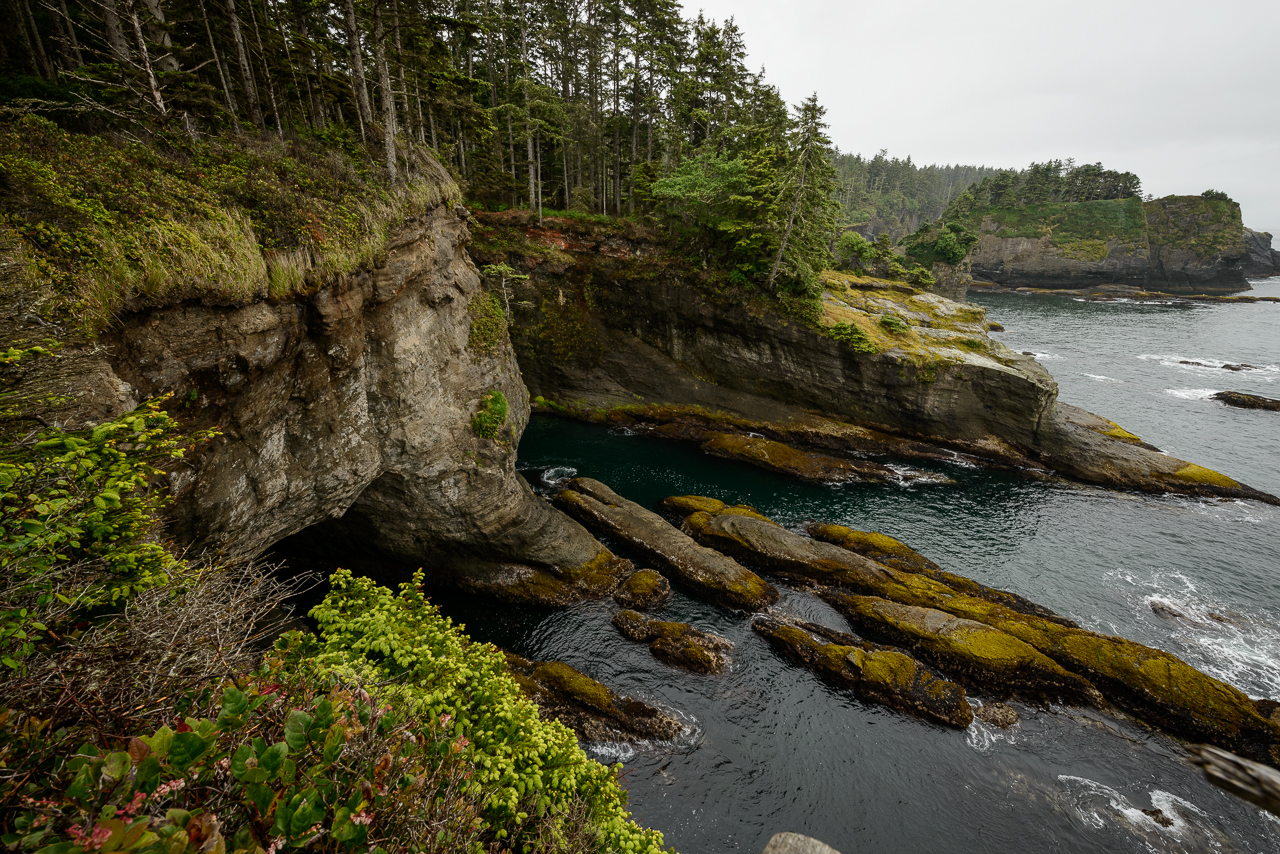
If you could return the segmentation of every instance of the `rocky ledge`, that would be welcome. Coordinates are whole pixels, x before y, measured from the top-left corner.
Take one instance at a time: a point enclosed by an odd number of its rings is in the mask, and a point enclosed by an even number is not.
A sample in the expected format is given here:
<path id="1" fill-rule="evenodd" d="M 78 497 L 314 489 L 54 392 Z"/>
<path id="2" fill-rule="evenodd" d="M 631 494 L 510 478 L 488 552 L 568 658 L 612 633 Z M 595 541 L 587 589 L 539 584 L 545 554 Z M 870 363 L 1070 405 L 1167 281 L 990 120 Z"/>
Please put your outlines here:
<path id="1" fill-rule="evenodd" d="M 948 460 L 962 453 L 983 464 L 1143 491 L 1280 501 L 1217 472 L 1164 455 L 1111 421 L 1057 401 L 1057 383 L 1033 357 L 1010 350 L 988 336 L 985 310 L 896 282 L 826 272 L 818 315 L 803 320 L 787 315 L 776 301 L 727 288 L 672 257 L 642 233 L 551 219 L 540 229 L 511 212 L 482 215 L 473 252 L 487 263 L 508 263 L 530 277 L 506 282 L 515 311 L 512 339 L 537 411 L 651 430 L 658 436 L 695 443 L 712 453 L 812 480 L 909 480 L 914 474 L 883 465 L 889 459 Z"/>
<path id="2" fill-rule="evenodd" d="M 1257 409 L 1275 411 L 1280 411 L 1280 400 L 1273 399 L 1249 394 L 1229 391 L 1222 391 L 1212 395 L 1212 399 L 1218 400 L 1229 406 L 1248 409 Z"/>

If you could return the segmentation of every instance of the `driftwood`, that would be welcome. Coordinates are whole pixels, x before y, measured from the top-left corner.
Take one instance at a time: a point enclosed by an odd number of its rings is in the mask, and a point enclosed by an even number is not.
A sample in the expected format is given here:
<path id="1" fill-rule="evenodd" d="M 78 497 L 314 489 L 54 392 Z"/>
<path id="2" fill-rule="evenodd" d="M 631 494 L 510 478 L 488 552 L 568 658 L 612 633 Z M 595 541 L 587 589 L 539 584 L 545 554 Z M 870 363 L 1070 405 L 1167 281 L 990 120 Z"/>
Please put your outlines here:
<path id="1" fill-rule="evenodd" d="M 1201 766 L 1208 781 L 1276 815 L 1280 815 L 1280 771 L 1240 757 L 1221 749 L 1206 745 L 1197 747 L 1195 762 Z"/>

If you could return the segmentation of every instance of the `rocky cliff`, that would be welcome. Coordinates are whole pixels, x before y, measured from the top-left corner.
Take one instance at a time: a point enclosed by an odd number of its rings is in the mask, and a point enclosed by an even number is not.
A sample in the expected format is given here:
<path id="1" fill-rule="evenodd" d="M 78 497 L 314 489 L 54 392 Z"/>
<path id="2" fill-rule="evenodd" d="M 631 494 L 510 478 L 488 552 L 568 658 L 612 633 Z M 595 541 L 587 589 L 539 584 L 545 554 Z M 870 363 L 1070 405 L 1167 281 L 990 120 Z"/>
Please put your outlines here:
<path id="1" fill-rule="evenodd" d="M 46 382 L 46 389 L 71 396 L 75 404 L 62 418 L 73 426 L 116 415 L 147 398 L 171 392 L 171 404 L 191 425 L 220 428 L 221 436 L 171 477 L 174 498 L 170 531 L 192 547 L 234 556 L 256 556 L 288 539 L 294 552 L 318 551 L 389 581 L 406 580 L 408 571 L 423 565 L 432 581 L 551 604 L 608 592 L 625 566 L 576 523 L 534 495 L 515 470 L 515 448 L 530 411 L 527 396 L 501 320 L 493 339 L 478 346 L 472 331 L 476 300 L 483 298 L 480 279 L 463 246 L 469 235 L 463 217 L 442 204 L 403 224 L 373 267 L 337 277 L 305 296 L 228 305 L 187 302 L 129 311 L 102 338 L 65 352 L 60 373 Z M 510 410 L 495 439 L 480 437 L 471 423 L 486 392 L 501 391 Z"/>
<path id="2" fill-rule="evenodd" d="M 719 410 L 733 430 L 828 450 L 919 457 L 962 451 L 1005 464 L 1052 470 L 1087 481 L 1147 490 L 1247 496 L 1276 501 L 1231 479 L 1161 454 L 1108 420 L 1058 403 L 1056 382 L 1033 358 L 1015 353 L 987 336 L 984 310 L 898 283 L 826 273 L 820 317 L 801 322 L 761 297 L 732 293 L 681 259 L 666 257 L 642 235 L 560 219 L 535 228 L 524 212 L 513 212 L 483 215 L 473 252 L 487 263 L 505 262 L 523 268 L 530 278 L 510 283 L 516 314 L 514 338 L 523 375 L 531 393 L 584 417 L 639 421 L 680 437 L 705 440 Z"/>
<path id="3" fill-rule="evenodd" d="M 1272 248 L 1273 236 L 1268 232 L 1259 232 L 1245 227 L 1244 236 L 1249 251 L 1244 263 L 1244 270 L 1247 277 L 1254 278 L 1262 278 L 1280 276 L 1280 251 Z"/>
<path id="4" fill-rule="evenodd" d="M 974 215 L 980 238 L 970 255 L 974 277 L 1005 285 L 1056 288 L 1085 288 L 1109 284 L 1131 285 L 1154 291 L 1177 293 L 1210 293 L 1249 290 L 1245 271 L 1249 250 L 1237 203 L 1194 196 L 1172 196 L 1143 204 L 1138 199 L 1031 205 L 1016 209 L 979 211 Z"/>

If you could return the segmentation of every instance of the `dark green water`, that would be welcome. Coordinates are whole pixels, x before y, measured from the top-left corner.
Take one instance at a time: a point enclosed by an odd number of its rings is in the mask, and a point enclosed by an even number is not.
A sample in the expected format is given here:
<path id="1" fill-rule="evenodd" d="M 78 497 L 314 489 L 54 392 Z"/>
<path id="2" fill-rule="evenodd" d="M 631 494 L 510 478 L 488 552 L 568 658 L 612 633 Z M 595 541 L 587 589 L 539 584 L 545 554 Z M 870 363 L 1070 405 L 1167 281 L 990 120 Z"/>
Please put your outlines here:
<path id="1" fill-rule="evenodd" d="M 633 812 L 683 854 L 760 850 L 774 831 L 810 833 L 848 854 L 852 852 L 1280 851 L 1280 822 L 1203 782 L 1176 741 L 1105 716 L 1057 707 L 1041 709 L 1016 704 L 1023 721 L 1007 732 L 977 722 L 966 732 L 947 730 L 857 700 L 777 658 L 750 630 L 748 619 L 678 594 L 662 617 L 687 621 L 735 641 L 733 669 L 720 676 L 697 676 L 666 667 L 611 628 L 609 600 L 562 611 L 494 610 L 490 604 L 445 596 L 437 601 L 473 634 L 534 658 L 564 660 L 620 690 L 671 709 L 690 724 L 690 735 L 673 744 L 591 747 L 598 759 L 625 762 Z M 625 496 L 649 506 L 667 495 L 697 493 L 754 506 L 787 525 L 820 519 L 896 535 L 948 569 L 1027 596 L 1092 627 L 1172 651 L 1255 696 L 1280 697 L 1280 511 L 1262 504 L 1123 494 L 1091 488 L 1043 484 L 960 466 L 946 467 L 955 485 L 817 487 L 705 456 L 691 447 L 559 420 L 534 419 L 520 447 L 521 465 L 536 488 L 573 473 L 599 478 Z M 1219 469 L 1259 488 L 1280 493 L 1280 415 L 1229 409 L 1206 399 L 1205 390 L 1233 389 L 1280 397 L 1280 305 L 1208 306 L 1101 304 L 1011 295 L 977 297 L 1008 330 L 999 337 L 1016 349 L 1044 353 L 1067 401 L 1104 414 L 1173 454 Z M 776 609 L 844 629 L 843 619 L 811 596 L 790 592 Z M 1177 364 L 1180 360 L 1253 364 L 1257 369 L 1238 373 Z M 1167 828 L 1141 812 L 1154 807 L 1173 820 Z M 1280 285 L 1261 285 L 1262 293 L 1280 293 Z"/>

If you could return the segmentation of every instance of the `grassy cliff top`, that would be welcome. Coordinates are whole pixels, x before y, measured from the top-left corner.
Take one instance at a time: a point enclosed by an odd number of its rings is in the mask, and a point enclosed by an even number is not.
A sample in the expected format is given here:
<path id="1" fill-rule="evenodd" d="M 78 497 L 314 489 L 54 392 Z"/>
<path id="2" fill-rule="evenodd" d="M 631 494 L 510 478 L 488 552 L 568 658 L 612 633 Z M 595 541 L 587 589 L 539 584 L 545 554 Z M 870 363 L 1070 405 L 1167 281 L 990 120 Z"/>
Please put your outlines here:
<path id="1" fill-rule="evenodd" d="M 48 120 L 30 116 L 0 126 L 0 229 L 11 238 L 7 255 L 26 262 L 28 278 L 54 289 L 56 309 L 70 313 L 83 332 L 94 335 L 131 301 L 165 302 L 192 297 L 232 302 L 283 297 L 315 286 L 326 277 L 374 260 L 394 225 L 432 206 L 458 198 L 458 191 L 448 173 L 433 160 L 420 157 L 408 182 L 394 186 L 359 146 L 351 143 L 218 137 L 202 138 L 168 137 L 145 141 L 67 132 Z"/>
<path id="2" fill-rule="evenodd" d="M 1207 198 L 1203 196 L 1169 196 L 1145 203 L 1145 215 L 1151 244 L 1187 249 L 1202 257 L 1233 251 L 1242 254 L 1247 251 L 1240 207 L 1237 203 L 1228 199 Z"/>
<path id="3" fill-rule="evenodd" d="M 1021 207 L 984 207 L 975 209 L 968 217 L 967 223 L 972 228 L 1004 238 L 1039 238 L 1047 236 L 1055 246 L 1083 240 L 1114 240 L 1124 243 L 1140 243 L 1144 240 L 1147 224 L 1142 202 L 1137 197 L 1117 200 L 1029 204 Z"/>

